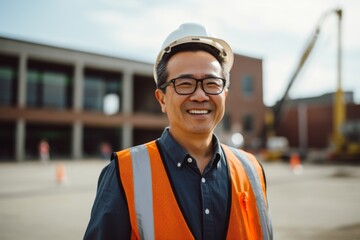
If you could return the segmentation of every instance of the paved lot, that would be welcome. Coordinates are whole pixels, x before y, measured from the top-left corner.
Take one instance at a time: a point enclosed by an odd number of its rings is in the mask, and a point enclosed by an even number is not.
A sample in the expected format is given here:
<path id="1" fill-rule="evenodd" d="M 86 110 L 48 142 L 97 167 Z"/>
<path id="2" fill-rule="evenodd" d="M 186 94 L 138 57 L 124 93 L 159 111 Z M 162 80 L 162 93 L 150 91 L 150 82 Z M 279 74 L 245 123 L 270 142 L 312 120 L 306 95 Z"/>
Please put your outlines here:
<path id="1" fill-rule="evenodd" d="M 360 167 L 350 166 L 305 165 L 303 174 L 299 175 L 295 175 L 290 171 L 288 166 L 283 164 L 265 164 L 268 176 L 268 191 L 270 202 L 276 239 L 285 240 L 297 240 L 301 239 L 314 240 L 351 240 L 360 239 Z"/>
<path id="2" fill-rule="evenodd" d="M 48 164 L 32 163 L 0 163 L 0 239 L 5 240 L 26 239 L 30 240 L 49 239 L 82 239 L 88 220 L 96 189 L 97 178 L 106 161 L 62 161 L 56 161 Z M 346 240 L 360 239 L 360 166 L 305 165 L 302 175 L 294 175 L 287 164 L 279 163 L 264 163 L 268 178 L 268 192 L 271 205 L 275 235 L 276 240 L 292 240 L 305 239 L 309 240 L 336 239 Z M 59 185 L 55 180 L 55 172 L 58 163 L 64 163 L 67 182 Z"/>

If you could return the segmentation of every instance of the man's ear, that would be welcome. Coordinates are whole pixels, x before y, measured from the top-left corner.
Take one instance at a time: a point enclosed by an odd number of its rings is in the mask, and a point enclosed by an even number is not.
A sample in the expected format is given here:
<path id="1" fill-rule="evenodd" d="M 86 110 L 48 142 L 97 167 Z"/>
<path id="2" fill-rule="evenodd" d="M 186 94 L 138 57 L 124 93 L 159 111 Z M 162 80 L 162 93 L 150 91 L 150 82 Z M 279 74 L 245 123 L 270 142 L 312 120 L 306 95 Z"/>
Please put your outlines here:
<path id="1" fill-rule="evenodd" d="M 162 112 L 165 113 L 166 113 L 165 95 L 163 91 L 159 89 L 156 89 L 155 92 L 155 96 L 159 103 L 161 107 Z"/>
<path id="2" fill-rule="evenodd" d="M 226 89 L 224 90 L 225 94 L 225 98 L 227 98 L 228 93 L 228 89 Z"/>

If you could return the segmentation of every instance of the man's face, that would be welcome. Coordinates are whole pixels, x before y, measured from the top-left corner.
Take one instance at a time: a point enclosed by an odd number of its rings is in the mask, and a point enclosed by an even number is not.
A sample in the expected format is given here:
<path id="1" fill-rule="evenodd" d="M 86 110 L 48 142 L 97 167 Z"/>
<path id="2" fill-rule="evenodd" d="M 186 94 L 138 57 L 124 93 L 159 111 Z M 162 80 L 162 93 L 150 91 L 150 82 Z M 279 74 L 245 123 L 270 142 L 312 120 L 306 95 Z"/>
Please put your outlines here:
<path id="1" fill-rule="evenodd" d="M 203 90 L 199 82 L 197 89 L 192 95 L 180 95 L 176 93 L 172 83 L 167 87 L 165 93 L 158 89 L 156 91 L 156 96 L 161 106 L 163 112 L 166 112 L 170 123 L 170 131 L 173 135 L 178 134 L 182 135 L 193 134 L 202 134 L 207 135 L 212 134 L 214 129 L 223 116 L 225 109 L 225 101 L 227 94 L 227 88 L 220 95 L 208 95 Z M 218 77 L 223 77 L 221 65 L 211 54 L 203 51 L 195 52 L 180 52 L 171 57 L 167 65 L 168 77 L 167 81 L 183 76 L 190 76 L 194 78 L 201 79 L 209 76 Z"/>

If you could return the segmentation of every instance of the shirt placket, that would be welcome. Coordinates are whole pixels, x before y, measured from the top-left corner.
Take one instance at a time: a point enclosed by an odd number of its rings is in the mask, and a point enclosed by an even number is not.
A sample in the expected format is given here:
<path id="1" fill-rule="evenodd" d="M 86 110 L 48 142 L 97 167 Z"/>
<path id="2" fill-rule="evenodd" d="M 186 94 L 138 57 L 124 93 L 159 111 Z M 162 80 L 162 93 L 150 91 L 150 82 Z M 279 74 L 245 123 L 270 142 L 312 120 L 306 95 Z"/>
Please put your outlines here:
<path id="1" fill-rule="evenodd" d="M 210 181 L 208 181 L 207 175 L 205 170 L 205 174 L 202 177 L 200 181 L 201 190 L 202 204 L 203 224 L 203 239 L 214 239 L 214 236 L 216 236 L 215 231 L 215 221 L 213 212 L 213 202 L 212 202 Z"/>

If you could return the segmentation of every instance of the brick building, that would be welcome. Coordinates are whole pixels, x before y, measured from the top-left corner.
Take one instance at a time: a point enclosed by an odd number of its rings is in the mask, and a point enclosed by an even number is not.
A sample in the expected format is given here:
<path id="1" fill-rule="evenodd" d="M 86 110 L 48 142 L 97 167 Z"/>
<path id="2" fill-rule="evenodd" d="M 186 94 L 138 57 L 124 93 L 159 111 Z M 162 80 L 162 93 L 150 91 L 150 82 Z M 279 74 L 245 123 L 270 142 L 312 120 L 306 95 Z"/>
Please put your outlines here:
<path id="1" fill-rule="evenodd" d="M 286 137 L 289 141 L 291 147 L 304 149 L 311 148 L 323 149 L 328 147 L 331 143 L 333 131 L 333 111 L 334 93 L 329 93 L 317 97 L 289 100 L 285 104 L 281 120 L 277 130 L 277 135 Z M 346 116 L 346 122 L 356 123 L 360 126 L 360 105 L 357 105 L 354 101 L 353 92 L 345 92 Z"/>

